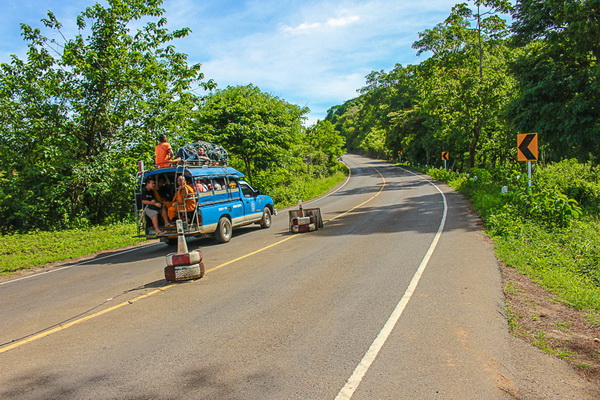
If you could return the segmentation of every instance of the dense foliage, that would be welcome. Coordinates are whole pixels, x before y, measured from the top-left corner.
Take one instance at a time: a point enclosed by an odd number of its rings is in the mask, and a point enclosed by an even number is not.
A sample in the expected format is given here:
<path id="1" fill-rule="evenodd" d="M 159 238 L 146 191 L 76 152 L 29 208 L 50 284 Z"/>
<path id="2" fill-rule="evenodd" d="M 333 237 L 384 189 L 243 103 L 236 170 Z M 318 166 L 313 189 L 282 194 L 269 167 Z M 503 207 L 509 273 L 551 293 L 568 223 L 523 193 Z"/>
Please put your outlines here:
<path id="1" fill-rule="evenodd" d="M 302 118 L 309 110 L 288 103 L 261 91 L 253 85 L 233 87 L 218 91 L 207 98 L 196 120 L 196 132 L 202 137 L 209 137 L 235 154 L 243 161 L 246 173 L 252 183 L 253 168 L 266 169 L 284 159 L 300 136 L 302 132 Z"/>
<path id="2" fill-rule="evenodd" d="M 475 167 L 516 167 L 516 134 L 534 132 L 539 133 L 540 161 L 547 162 L 570 158 L 595 165 L 600 148 L 600 68 L 597 61 L 600 54 L 600 11 L 598 1 L 576 1 L 518 0 L 513 8 L 509 2 L 497 0 L 474 0 L 471 5 L 458 3 L 445 21 L 421 33 L 413 46 L 419 54 L 429 54 L 429 58 L 415 66 L 397 65 L 391 72 L 375 71 L 367 76 L 367 84 L 360 92 L 360 96 L 330 110 L 327 118 L 345 138 L 348 149 L 376 156 L 396 157 L 402 151 L 403 161 L 426 165 L 441 165 L 441 151 L 450 152 L 449 168 L 466 172 Z M 504 17 L 512 13 L 513 23 L 510 27 Z"/>
<path id="3" fill-rule="evenodd" d="M 78 34 L 69 40 L 62 35 L 61 24 L 50 11 L 43 22 L 47 30 L 54 31 L 63 41 L 45 38 L 40 29 L 22 24 L 23 38 L 29 42 L 26 61 L 13 56 L 11 63 L 0 65 L 0 225 L 1 231 L 59 228 L 105 222 L 121 218 L 129 212 L 130 183 L 137 155 L 149 149 L 158 133 L 186 130 L 189 113 L 198 103 L 197 98 L 189 94 L 189 90 L 198 86 L 211 87 L 213 82 L 203 83 L 199 65 L 188 66 L 185 54 L 178 53 L 168 43 L 189 33 L 186 29 L 170 32 L 165 28 L 166 19 L 161 17 L 160 0 L 111 0 L 108 8 L 98 4 L 88 8 L 77 18 Z M 134 33 L 128 26 L 149 17 L 154 18 Z"/>
<path id="4" fill-rule="evenodd" d="M 213 92 L 217 84 L 211 80 L 205 81 L 199 64 L 189 65 L 185 54 L 177 52 L 172 42 L 189 34 L 189 28 L 169 32 L 161 0 L 109 0 L 87 8 L 77 18 L 78 34 L 72 38 L 63 36 L 62 26 L 51 11 L 43 21 L 46 37 L 41 29 L 22 24 L 22 35 L 29 45 L 25 61 L 13 55 L 10 63 L 0 64 L 0 233 L 73 228 L 121 221 L 131 216 L 133 185 L 138 159 L 151 166 L 157 137 L 164 132 L 175 147 L 202 140 L 215 141 L 228 150 L 235 165 L 246 172 L 261 187 L 277 187 L 281 192 L 296 179 L 303 181 L 315 176 L 330 176 L 339 169 L 337 159 L 343 142 L 336 131 L 325 123 L 308 129 L 301 126 L 308 109 L 296 106 L 262 92 L 252 85 Z"/>

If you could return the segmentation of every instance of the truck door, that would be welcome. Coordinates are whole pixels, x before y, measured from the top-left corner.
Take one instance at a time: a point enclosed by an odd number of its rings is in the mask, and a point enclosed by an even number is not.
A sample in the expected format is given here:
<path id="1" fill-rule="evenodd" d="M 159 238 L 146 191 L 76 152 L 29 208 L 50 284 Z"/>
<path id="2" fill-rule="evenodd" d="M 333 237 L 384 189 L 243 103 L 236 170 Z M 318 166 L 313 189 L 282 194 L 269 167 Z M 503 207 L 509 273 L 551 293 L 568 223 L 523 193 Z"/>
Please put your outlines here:
<path id="1" fill-rule="evenodd" d="M 245 221 L 253 221 L 262 215 L 262 210 L 257 210 L 256 201 L 256 192 L 246 182 L 240 181 L 239 183 L 242 199 L 244 209 Z"/>

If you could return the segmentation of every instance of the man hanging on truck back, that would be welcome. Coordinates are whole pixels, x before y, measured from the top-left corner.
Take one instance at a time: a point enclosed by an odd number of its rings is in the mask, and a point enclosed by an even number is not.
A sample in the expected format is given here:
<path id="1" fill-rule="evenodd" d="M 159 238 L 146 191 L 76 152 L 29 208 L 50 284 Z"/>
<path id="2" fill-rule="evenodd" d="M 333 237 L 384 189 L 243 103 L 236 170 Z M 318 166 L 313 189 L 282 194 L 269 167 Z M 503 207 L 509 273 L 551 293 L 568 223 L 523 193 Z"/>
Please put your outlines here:
<path id="1" fill-rule="evenodd" d="M 156 184 L 155 178 L 147 178 L 141 192 L 141 203 L 143 204 L 146 215 L 151 219 L 156 235 L 160 235 L 166 233 L 160 230 L 159 221 L 159 214 L 162 216 L 165 226 L 170 226 L 174 225 L 169 222 L 166 209 L 163 204 L 157 201 L 154 196 L 153 189 Z"/>
<path id="2" fill-rule="evenodd" d="M 168 209 L 168 215 L 169 219 L 173 220 L 177 216 L 179 211 L 191 212 L 195 210 L 196 206 L 195 191 L 192 187 L 188 185 L 184 176 L 179 175 L 176 180 L 178 188 L 174 200 L 172 204 Z"/>

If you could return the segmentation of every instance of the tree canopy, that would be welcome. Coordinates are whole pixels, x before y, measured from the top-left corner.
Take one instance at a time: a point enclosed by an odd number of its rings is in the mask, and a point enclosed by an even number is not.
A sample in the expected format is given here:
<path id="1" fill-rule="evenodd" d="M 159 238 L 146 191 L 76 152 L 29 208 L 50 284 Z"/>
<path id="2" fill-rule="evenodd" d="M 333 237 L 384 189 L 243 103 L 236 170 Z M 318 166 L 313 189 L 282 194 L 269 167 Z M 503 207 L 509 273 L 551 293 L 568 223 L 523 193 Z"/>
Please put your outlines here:
<path id="1" fill-rule="evenodd" d="M 196 121 L 196 131 L 202 136 L 210 138 L 223 146 L 243 160 L 250 181 L 252 181 L 252 172 L 254 167 L 265 168 L 272 164 L 277 164 L 298 139 L 302 131 L 302 120 L 309 109 L 290 104 L 283 100 L 263 92 L 252 84 L 245 86 L 229 87 L 223 90 L 218 90 L 208 96 L 198 114 Z"/>
<path id="2" fill-rule="evenodd" d="M 213 81 L 204 82 L 200 64 L 188 65 L 186 55 L 176 52 L 170 42 L 190 34 L 188 29 L 169 32 L 160 0 L 109 0 L 107 6 L 99 4 L 89 7 L 77 17 L 78 34 L 72 38 L 65 37 L 61 32 L 62 25 L 51 11 L 42 22 L 46 30 L 56 32 L 62 40 L 48 39 L 41 29 L 22 24 L 22 33 L 29 46 L 25 61 L 13 55 L 10 63 L 0 64 L 0 189 L 3 195 L 0 201 L 0 214 L 3 230 L 36 228 L 51 229 L 91 222 L 96 223 L 128 215 L 131 178 L 137 156 L 151 149 L 158 133 L 186 131 L 189 127 L 190 116 L 201 100 L 189 91 L 199 87 L 210 88 L 214 86 Z M 130 27 L 136 21 L 145 24 L 133 32 Z"/>
<path id="3" fill-rule="evenodd" d="M 175 147 L 202 140 L 218 142 L 228 149 L 234 163 L 240 161 L 251 181 L 258 171 L 258 183 L 271 189 L 276 200 L 278 195 L 290 197 L 286 187 L 314 176 L 331 174 L 338 169 L 337 156 L 342 152 L 339 133 L 323 122 L 310 130 L 303 126 L 308 108 L 292 105 L 251 85 L 216 90 L 216 82 L 204 79 L 200 64 L 188 65 L 188 56 L 177 51 L 173 42 L 190 34 L 189 28 L 169 31 L 161 0 L 108 0 L 87 8 L 76 18 L 77 34 L 72 38 L 64 36 L 61 23 L 51 11 L 42 21 L 43 29 L 23 24 L 21 28 L 29 47 L 25 60 L 13 55 L 9 63 L 0 64 L 0 233 L 40 229 L 48 230 L 99 224 L 131 218 L 133 186 L 138 160 L 145 160 L 150 166 L 158 134 L 166 134 Z"/>
<path id="4" fill-rule="evenodd" d="M 366 77 L 366 84 L 359 97 L 331 109 L 327 119 L 345 136 L 348 149 L 378 155 L 383 152 L 390 157 L 402 152 L 404 159 L 423 164 L 441 164 L 440 152 L 450 152 L 452 167 L 459 170 L 516 164 L 516 133 L 539 132 L 542 158 L 546 162 L 574 156 L 582 161 L 595 160 L 600 149 L 600 117 L 599 113 L 600 71 L 598 64 L 600 19 L 597 1 L 562 1 L 518 0 L 513 8 L 509 1 L 477 0 L 455 5 L 446 20 L 420 33 L 413 46 L 418 53 L 430 56 L 418 65 L 396 66 L 391 72 L 374 71 Z M 505 20 L 508 13 L 512 14 L 513 23 L 510 27 Z"/>

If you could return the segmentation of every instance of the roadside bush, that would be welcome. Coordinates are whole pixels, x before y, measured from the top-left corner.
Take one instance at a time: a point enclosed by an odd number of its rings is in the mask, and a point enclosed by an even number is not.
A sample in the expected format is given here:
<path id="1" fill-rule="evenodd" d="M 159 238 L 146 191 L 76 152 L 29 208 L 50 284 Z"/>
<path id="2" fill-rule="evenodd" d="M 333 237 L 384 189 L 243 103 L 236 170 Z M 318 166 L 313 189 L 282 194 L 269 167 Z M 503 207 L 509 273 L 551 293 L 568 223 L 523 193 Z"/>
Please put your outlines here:
<path id="1" fill-rule="evenodd" d="M 578 204 L 589 212 L 596 213 L 600 213 L 600 170 L 594 169 L 590 163 L 580 163 L 573 159 L 542 166 L 536 169 L 534 176 L 534 185 L 539 190 L 552 189 L 557 190 L 569 197 L 577 201 Z"/>
<path id="2" fill-rule="evenodd" d="M 324 193 L 329 189 L 347 177 L 347 167 L 340 163 L 338 166 L 332 166 L 329 170 L 330 175 L 326 177 L 317 178 L 312 174 L 303 174 L 298 171 L 293 171 L 286 169 L 280 169 L 268 171 L 261 171 L 254 176 L 254 186 L 272 197 L 277 207 L 282 208 L 297 204 L 300 199 L 304 201 Z"/>
<path id="3" fill-rule="evenodd" d="M 440 181 L 449 182 L 457 177 L 458 175 L 457 173 L 453 171 L 435 168 L 430 168 L 425 172 L 429 175 L 434 179 Z"/>
<path id="4" fill-rule="evenodd" d="M 513 198 L 518 213 L 549 228 L 558 227 L 563 228 L 568 227 L 571 221 L 579 218 L 582 214 L 582 210 L 578 205 L 577 201 L 555 189 L 543 189 L 538 192 L 529 191 L 518 193 Z"/>
<path id="5" fill-rule="evenodd" d="M 510 192 L 502 197 L 502 207 L 489 209 L 483 213 L 487 228 L 492 235 L 505 236 L 515 234 L 514 225 L 522 225 L 526 220 L 530 223 L 538 224 L 546 229 L 565 228 L 569 227 L 571 222 L 581 217 L 582 211 L 575 200 L 569 198 L 561 192 L 554 190 L 544 190 L 540 192 L 527 191 Z"/>

